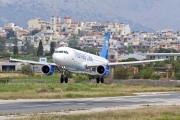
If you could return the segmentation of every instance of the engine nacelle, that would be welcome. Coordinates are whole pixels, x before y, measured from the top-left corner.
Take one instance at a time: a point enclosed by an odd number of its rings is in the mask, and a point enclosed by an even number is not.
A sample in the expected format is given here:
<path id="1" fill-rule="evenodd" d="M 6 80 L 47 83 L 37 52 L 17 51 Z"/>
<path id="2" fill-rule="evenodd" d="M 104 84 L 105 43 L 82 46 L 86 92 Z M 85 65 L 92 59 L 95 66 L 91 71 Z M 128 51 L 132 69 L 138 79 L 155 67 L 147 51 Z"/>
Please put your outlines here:
<path id="1" fill-rule="evenodd" d="M 53 66 L 49 65 L 46 65 L 42 66 L 42 71 L 45 75 L 49 76 L 53 74 L 54 72 L 55 71 Z"/>
<path id="2" fill-rule="evenodd" d="M 99 75 L 103 76 L 107 76 L 110 72 L 110 70 L 108 66 L 100 65 L 101 66 L 97 66 L 96 70 Z"/>

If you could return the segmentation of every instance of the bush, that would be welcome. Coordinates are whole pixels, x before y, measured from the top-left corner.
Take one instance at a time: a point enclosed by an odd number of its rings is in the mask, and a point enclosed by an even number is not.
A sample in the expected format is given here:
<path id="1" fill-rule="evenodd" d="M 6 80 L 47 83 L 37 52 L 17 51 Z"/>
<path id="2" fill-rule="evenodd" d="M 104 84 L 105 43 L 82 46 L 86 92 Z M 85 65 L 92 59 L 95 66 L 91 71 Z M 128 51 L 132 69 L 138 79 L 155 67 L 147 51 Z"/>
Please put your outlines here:
<path id="1" fill-rule="evenodd" d="M 151 68 L 146 68 L 148 69 L 144 69 L 142 70 L 143 78 L 144 79 L 150 79 L 152 74 L 153 74 L 153 69 Z"/>
<path id="2" fill-rule="evenodd" d="M 30 65 L 26 65 L 22 66 L 22 68 L 21 73 L 27 75 L 34 76 L 35 73 L 34 72 Z"/>
<path id="3" fill-rule="evenodd" d="M 133 76 L 133 79 L 150 79 L 153 74 L 153 70 L 150 66 L 149 68 L 142 68 L 142 70 L 141 70 Z M 159 80 L 158 76 L 159 77 L 158 75 L 156 75 L 152 77 L 157 77 Z M 162 76 L 160 76 L 160 77 L 161 77 Z"/>
<path id="4" fill-rule="evenodd" d="M 116 68 L 114 71 L 114 78 L 117 79 L 128 79 L 130 76 L 130 72 L 128 68 L 118 67 L 120 68 Z"/>
<path id="5" fill-rule="evenodd" d="M 175 75 L 173 75 L 177 78 L 176 79 L 180 80 L 180 73 L 175 73 Z"/>
<path id="6" fill-rule="evenodd" d="M 76 82 L 86 81 L 89 80 L 88 76 L 87 75 L 79 74 L 72 74 L 72 77 L 75 81 Z"/>
<path id="7" fill-rule="evenodd" d="M 141 79 L 143 77 L 141 73 L 140 72 L 136 73 L 133 77 L 133 79 Z"/>
<path id="8" fill-rule="evenodd" d="M 160 79 L 161 77 L 161 75 L 156 73 L 155 73 L 151 75 L 151 79 L 156 80 Z"/>

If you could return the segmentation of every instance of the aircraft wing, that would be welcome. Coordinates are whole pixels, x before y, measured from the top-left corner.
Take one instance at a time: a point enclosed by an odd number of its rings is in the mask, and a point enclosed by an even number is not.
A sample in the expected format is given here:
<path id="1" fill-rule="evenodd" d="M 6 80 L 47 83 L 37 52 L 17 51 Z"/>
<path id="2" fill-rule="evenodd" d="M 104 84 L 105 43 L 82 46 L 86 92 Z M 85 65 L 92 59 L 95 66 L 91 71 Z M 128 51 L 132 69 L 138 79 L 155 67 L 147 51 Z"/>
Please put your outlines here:
<path id="1" fill-rule="evenodd" d="M 26 60 L 14 59 L 10 58 L 9 61 L 12 62 L 18 62 L 27 63 L 35 65 L 47 65 L 58 66 L 54 63 L 52 63 L 42 62 L 32 61 Z"/>
<path id="2" fill-rule="evenodd" d="M 166 59 L 158 59 L 156 60 L 150 60 L 136 61 L 122 62 L 115 62 L 104 64 L 104 65 L 111 67 L 114 67 L 119 66 L 120 68 L 120 66 L 124 67 L 128 66 L 143 65 L 151 63 L 160 61 L 164 61 Z M 88 67 L 91 68 L 89 67 L 94 67 L 98 66 L 98 64 L 91 64 L 86 66 Z M 103 64 L 99 64 L 99 65 L 103 65 Z"/>

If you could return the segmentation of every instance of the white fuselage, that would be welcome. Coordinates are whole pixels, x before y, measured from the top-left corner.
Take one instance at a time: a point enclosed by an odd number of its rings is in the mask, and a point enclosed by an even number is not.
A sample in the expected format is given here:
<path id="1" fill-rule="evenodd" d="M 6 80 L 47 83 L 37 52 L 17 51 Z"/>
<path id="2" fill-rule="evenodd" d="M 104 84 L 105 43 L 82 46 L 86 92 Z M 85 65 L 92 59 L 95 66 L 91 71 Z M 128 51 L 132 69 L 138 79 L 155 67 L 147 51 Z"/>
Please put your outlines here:
<path id="1" fill-rule="evenodd" d="M 85 52 L 71 48 L 67 47 L 60 47 L 55 50 L 55 51 L 52 58 L 53 58 L 54 63 L 59 67 L 61 67 L 65 66 L 65 68 L 73 72 L 80 73 L 84 73 L 96 75 L 98 73 L 94 70 L 90 69 L 88 69 L 86 65 L 92 64 L 99 64 L 104 65 L 108 63 L 109 61 L 106 59 L 99 56 L 95 55 Z"/>

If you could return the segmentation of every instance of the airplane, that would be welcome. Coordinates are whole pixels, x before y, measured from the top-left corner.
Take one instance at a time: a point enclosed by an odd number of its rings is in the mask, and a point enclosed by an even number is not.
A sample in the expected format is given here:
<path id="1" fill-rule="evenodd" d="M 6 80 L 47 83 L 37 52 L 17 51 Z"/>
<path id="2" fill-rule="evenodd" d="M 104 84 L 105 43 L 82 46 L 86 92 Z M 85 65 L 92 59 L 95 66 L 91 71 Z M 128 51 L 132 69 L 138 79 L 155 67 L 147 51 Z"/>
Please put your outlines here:
<path id="1" fill-rule="evenodd" d="M 16 59 L 10 58 L 10 62 L 20 62 L 32 64 L 37 65 L 42 65 L 42 69 L 41 67 L 42 73 L 43 73 L 48 76 L 52 75 L 55 71 L 55 67 L 56 67 L 60 70 L 62 70 L 61 79 L 60 77 L 60 82 L 63 83 L 63 82 L 68 83 L 68 78 L 66 74 L 66 71 L 68 71 L 76 73 L 83 73 L 91 75 L 95 75 L 99 77 L 96 78 L 96 82 L 99 83 L 99 82 L 104 83 L 104 77 L 108 76 L 110 74 L 111 70 L 111 68 L 120 67 L 132 66 L 137 65 L 143 65 L 154 62 L 163 61 L 164 61 L 164 59 L 150 60 L 139 61 L 123 62 L 112 62 L 108 61 L 108 52 L 109 46 L 110 32 L 107 32 L 105 37 L 104 41 L 100 54 L 100 56 L 95 55 L 85 52 L 75 49 L 68 47 L 60 47 L 56 49 L 55 50 L 52 56 L 53 62 L 55 63 L 41 62 L 33 61 Z"/>

